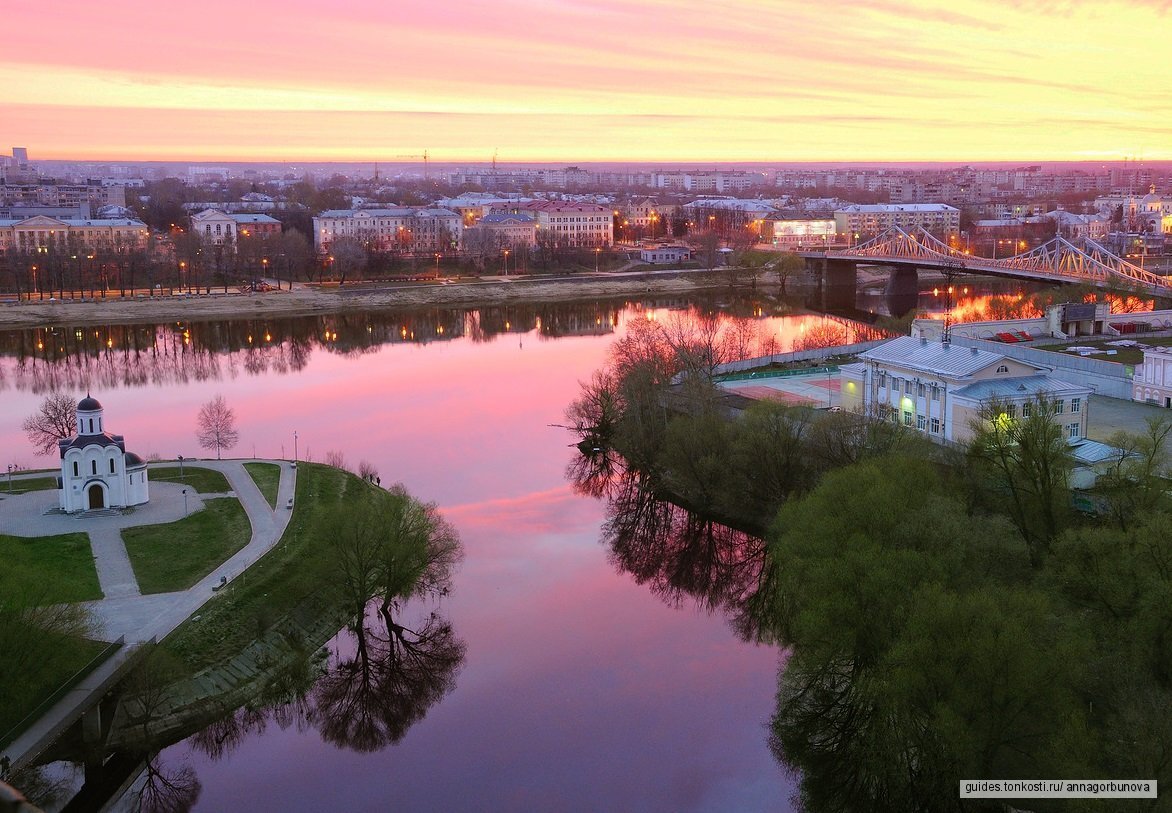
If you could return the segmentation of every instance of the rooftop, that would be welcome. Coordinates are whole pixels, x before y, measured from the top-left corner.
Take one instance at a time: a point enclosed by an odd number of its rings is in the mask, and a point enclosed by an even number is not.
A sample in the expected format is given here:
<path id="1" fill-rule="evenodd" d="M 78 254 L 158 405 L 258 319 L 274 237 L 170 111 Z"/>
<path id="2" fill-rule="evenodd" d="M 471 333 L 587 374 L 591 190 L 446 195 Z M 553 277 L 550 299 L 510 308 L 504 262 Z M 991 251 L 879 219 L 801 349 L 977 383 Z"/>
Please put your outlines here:
<path id="1" fill-rule="evenodd" d="M 1004 355 L 976 348 L 970 348 L 912 337 L 904 335 L 860 354 L 860 358 L 881 363 L 892 364 L 924 372 L 962 377 L 970 375 L 1004 359 Z"/>

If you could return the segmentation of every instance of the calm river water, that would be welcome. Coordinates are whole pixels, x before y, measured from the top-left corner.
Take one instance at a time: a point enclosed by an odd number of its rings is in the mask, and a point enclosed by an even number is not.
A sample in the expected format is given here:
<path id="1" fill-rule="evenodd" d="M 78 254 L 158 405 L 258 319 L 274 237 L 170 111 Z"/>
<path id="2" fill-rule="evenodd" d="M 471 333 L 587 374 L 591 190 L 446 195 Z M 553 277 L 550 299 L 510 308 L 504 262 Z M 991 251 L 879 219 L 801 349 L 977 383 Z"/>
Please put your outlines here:
<path id="1" fill-rule="evenodd" d="M 675 319 L 695 302 L 650 300 L 332 316 L 282 320 L 45 329 L 0 333 L 1 464 L 53 465 L 34 458 L 18 426 L 50 389 L 92 394 L 104 404 L 107 425 L 143 457 L 199 456 L 194 426 L 200 405 L 219 393 L 236 412 L 240 437 L 234 456 L 293 457 L 319 460 L 338 452 L 353 469 L 363 460 L 377 467 L 384 485 L 400 481 L 417 497 L 437 503 L 462 537 L 466 558 L 439 610 L 466 649 L 451 691 L 429 707 L 398 742 L 367 754 L 331 744 L 311 725 L 269 723 L 237 732 L 230 748 L 197 747 L 193 738 L 165 749 L 159 763 L 199 782 L 196 810 L 512 810 L 789 811 L 795 784 L 769 753 L 766 727 L 773 710 L 780 652 L 742 641 L 723 612 L 678 590 L 656 590 L 643 573 L 639 584 L 626 568 L 657 570 L 656 562 L 634 565 L 602 541 L 606 503 L 575 492 L 565 473 L 577 453 L 562 413 L 632 319 Z M 812 334 L 859 341 L 877 335 L 865 325 L 745 300 L 726 308 L 748 320 L 761 350 L 784 353 Z M 927 291 L 919 306 L 934 305 Z"/>
<path id="2" fill-rule="evenodd" d="M 234 456 L 292 457 L 296 433 L 299 455 L 319 460 L 336 450 L 353 466 L 363 459 L 376 465 L 384 485 L 399 480 L 419 498 L 436 502 L 461 535 L 467 556 L 440 610 L 467 649 L 453 689 L 395 744 L 370 754 L 330 745 L 311 727 L 268 725 L 215 759 L 183 742 L 161 754 L 166 766 L 190 766 L 201 786 L 196 810 L 573 810 L 788 811 L 794 785 L 768 751 L 766 725 L 772 712 L 780 652 L 740 641 L 726 618 L 685 599 L 667 603 L 613 563 L 599 537 L 606 505 L 575 493 L 564 472 L 576 451 L 561 424 L 563 411 L 632 319 L 665 318 L 687 302 L 616 303 L 312 318 L 280 321 L 126 326 L 0 333 L 0 448 L 10 460 L 30 466 L 47 464 L 32 457 L 18 425 L 51 386 L 96 396 L 104 405 L 107 425 L 142 456 L 199 456 L 194 424 L 200 404 L 221 393 L 236 412 L 241 439 Z M 756 320 L 782 351 L 821 317 L 807 314 Z"/>

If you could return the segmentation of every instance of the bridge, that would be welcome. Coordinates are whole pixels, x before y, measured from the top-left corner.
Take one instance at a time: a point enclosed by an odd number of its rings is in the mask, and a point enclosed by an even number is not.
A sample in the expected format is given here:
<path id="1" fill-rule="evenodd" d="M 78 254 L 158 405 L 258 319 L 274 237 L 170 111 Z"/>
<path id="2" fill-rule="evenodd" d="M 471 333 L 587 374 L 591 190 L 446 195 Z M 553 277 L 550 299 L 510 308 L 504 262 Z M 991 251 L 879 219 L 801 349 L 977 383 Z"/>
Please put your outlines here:
<path id="1" fill-rule="evenodd" d="M 1062 237 L 1056 237 L 1033 250 L 997 259 L 974 256 L 949 246 L 922 228 L 909 231 L 895 226 L 864 243 L 845 249 L 798 252 L 809 264 L 820 265 L 827 282 L 833 286 L 854 285 L 854 269 L 859 263 L 891 266 L 906 275 L 920 268 L 984 275 L 998 276 L 1051 283 L 1081 283 L 1103 288 L 1121 288 L 1134 293 L 1165 297 L 1172 296 L 1172 279 L 1148 271 L 1113 254 L 1100 244 L 1088 238 L 1080 246 Z"/>

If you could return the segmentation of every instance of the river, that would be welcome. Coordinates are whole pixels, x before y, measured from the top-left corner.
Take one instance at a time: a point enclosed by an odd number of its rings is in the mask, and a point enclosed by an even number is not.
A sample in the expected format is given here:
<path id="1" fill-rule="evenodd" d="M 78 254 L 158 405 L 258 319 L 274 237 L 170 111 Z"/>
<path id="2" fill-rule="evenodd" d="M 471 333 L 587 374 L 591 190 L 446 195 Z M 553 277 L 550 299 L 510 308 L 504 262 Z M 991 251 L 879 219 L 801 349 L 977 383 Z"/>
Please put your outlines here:
<path id="1" fill-rule="evenodd" d="M 11 463 L 38 466 L 18 426 L 50 388 L 91 393 L 103 403 L 107 426 L 143 457 L 197 457 L 196 413 L 203 402 L 222 394 L 237 416 L 240 441 L 234 456 L 293 457 L 322 461 L 330 453 L 375 465 L 384 484 L 401 481 L 414 496 L 437 504 L 462 537 L 466 558 L 439 610 L 467 648 L 452 689 L 394 744 L 370 754 L 330 744 L 311 726 L 269 724 L 215 756 L 185 740 L 162 753 L 162 763 L 191 770 L 200 788 L 195 810 L 518 810 L 787 811 L 796 785 L 769 753 L 766 725 L 773 711 L 780 652 L 738 637 L 727 613 L 704 600 L 639 584 L 602 540 L 605 502 L 575 492 L 565 473 L 576 452 L 562 413 L 632 319 L 676 319 L 693 301 L 620 301 L 317 317 L 282 320 L 43 329 L 0 333 L 0 447 Z M 747 318 L 762 349 L 785 353 L 827 317 L 740 299 L 724 308 Z M 840 321 L 849 339 L 872 338 L 871 326 Z"/>

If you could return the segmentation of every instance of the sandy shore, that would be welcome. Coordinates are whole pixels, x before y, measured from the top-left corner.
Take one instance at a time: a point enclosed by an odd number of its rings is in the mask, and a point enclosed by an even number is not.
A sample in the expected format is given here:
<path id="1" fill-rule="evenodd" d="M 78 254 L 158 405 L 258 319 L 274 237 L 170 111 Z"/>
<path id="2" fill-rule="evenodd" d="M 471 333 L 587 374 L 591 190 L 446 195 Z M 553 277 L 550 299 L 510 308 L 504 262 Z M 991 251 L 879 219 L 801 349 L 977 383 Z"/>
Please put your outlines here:
<path id="1" fill-rule="evenodd" d="M 32 327 L 138 323 L 198 319 L 223 319 L 296 316 L 359 310 L 425 306 L 476 307 L 519 301 L 558 301 L 637 293 L 682 294 L 729 285 L 725 272 L 683 272 L 586 276 L 575 278 L 492 278 L 441 285 L 432 283 L 374 285 L 359 284 L 328 288 L 302 287 L 289 291 L 241 294 L 237 293 L 196 296 L 166 296 L 142 299 L 44 302 L 39 301 L 0 305 L 0 329 L 16 329 Z"/>

